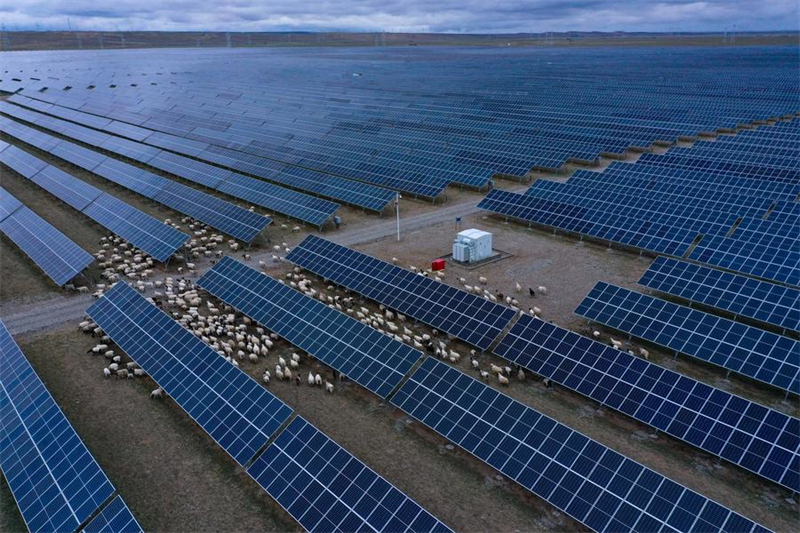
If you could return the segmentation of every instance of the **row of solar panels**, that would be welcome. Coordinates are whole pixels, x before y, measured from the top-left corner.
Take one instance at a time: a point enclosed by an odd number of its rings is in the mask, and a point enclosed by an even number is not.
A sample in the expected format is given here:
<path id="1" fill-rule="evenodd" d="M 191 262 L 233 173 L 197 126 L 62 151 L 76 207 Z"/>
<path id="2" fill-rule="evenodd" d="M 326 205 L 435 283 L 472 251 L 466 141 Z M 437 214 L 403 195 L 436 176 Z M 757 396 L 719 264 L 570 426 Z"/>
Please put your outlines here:
<path id="1" fill-rule="evenodd" d="M 392 531 L 437 532 L 451 530 L 411 499 L 301 417 L 295 418 L 283 429 L 293 410 L 239 369 L 226 361 L 210 347 L 126 284 L 118 283 L 87 310 L 87 314 L 183 408 L 249 475 L 309 532 L 350 531 Z M 363 373 L 344 362 L 340 368 L 335 361 L 331 366 L 341 369 L 363 384 L 375 382 L 369 378 L 360 379 L 366 372 L 381 371 L 367 365 Z M 212 272 L 226 278 L 231 268 L 248 268 L 226 257 Z M 248 286 L 264 300 L 284 301 L 267 289 Z M 396 344 L 395 349 L 402 345 L 372 330 L 371 339 L 379 343 L 387 340 Z M 368 356 L 365 349 L 352 359 L 357 365 Z M 261 453 L 262 449 L 276 433 L 278 437 Z M 372 360 L 378 362 L 384 351 L 378 351 Z M 312 304 L 324 305 L 309 299 Z"/>
<path id="2" fill-rule="evenodd" d="M 120 496 L 115 494 L 115 488 L 79 437 L 0 319 L 0 468 L 18 505 L 25 524 L 31 533 L 60 532 L 75 532 L 83 525 L 82 531 L 88 533 L 142 533 L 141 528 Z"/>
<path id="3" fill-rule="evenodd" d="M 79 274 L 94 261 L 94 257 L 79 246 L 58 230 L 36 214 L 0 186 L 0 231 L 13 242 L 29 257 L 59 286 L 63 285 Z M 9 149 L 7 144 L 0 155 Z"/>
<path id="4" fill-rule="evenodd" d="M 14 146 L 7 146 L 0 154 L 0 162 L 98 223 L 156 259 L 163 262 L 170 258 L 189 239 L 188 235 L 173 228 L 118 199 Z M 0 117 L 0 130 L 18 139 L 15 129 L 6 124 L 6 119 Z"/>
<path id="5" fill-rule="evenodd" d="M 798 462 L 798 440 L 791 437 L 800 427 L 797 420 L 614 349 L 561 328 L 523 315 L 500 340 L 493 352 L 498 355 L 713 454 L 721 457 L 794 490 L 800 489 L 800 466 Z M 515 314 L 510 309 L 315 236 L 308 236 L 286 258 L 301 267 L 485 350 L 489 348 L 510 324 Z M 683 313 L 676 313 L 671 330 L 700 335 L 701 330 L 690 332 L 692 324 L 714 322 L 715 326 L 744 331 L 742 338 L 758 338 L 760 342 L 754 345 L 743 342 L 735 346 L 730 338 L 725 345 L 705 346 L 705 351 L 695 353 L 690 342 L 672 348 L 702 359 L 726 357 L 721 365 L 779 387 L 797 392 L 800 344 L 793 340 L 692 310 L 687 310 L 704 316 L 682 320 Z M 663 324 L 637 307 L 623 302 L 614 306 L 654 328 Z M 777 314 L 791 301 L 769 297 L 762 301 L 759 309 Z M 773 375 L 766 375 L 778 360 L 780 369 Z M 730 366 L 743 358 L 748 365 Z M 610 325 L 624 330 L 617 321 Z M 651 338 L 634 331 L 637 336 Z"/>
<path id="6" fill-rule="evenodd" d="M 271 223 L 271 219 L 187 186 L 146 171 L 141 168 L 87 149 L 73 143 L 21 125 L 8 118 L 0 117 L 0 130 L 52 155 L 123 187 L 213 227 L 244 242 L 250 243 Z M 0 101 L 0 112 L 13 112 L 16 107 Z M 50 124 L 43 124 L 65 135 L 70 133 Z"/>
<path id="7" fill-rule="evenodd" d="M 650 531 L 662 529 L 716 531 L 762 531 L 760 526 L 632 461 L 444 364 L 428 357 L 400 388 L 392 400 L 394 404 L 595 531 Z M 320 344 L 310 347 L 315 358 L 322 344 L 329 340 L 327 332 L 342 333 L 339 319 L 351 328 L 363 326 L 360 322 L 231 259 L 225 258 L 197 283 L 233 307 L 247 306 L 242 311 L 264 327 L 280 333 L 284 318 L 274 316 L 276 308 L 289 317 L 301 319 L 295 328 L 303 332 L 302 340 L 310 336 Z M 136 331 L 124 316 L 137 317 L 141 331 L 152 331 L 155 337 L 192 336 L 190 332 L 180 333 L 154 325 L 161 317 L 179 326 L 153 307 L 138 310 L 147 304 L 129 303 L 128 298 L 144 302 L 143 298 L 130 288 L 119 284 L 88 311 L 113 339 L 124 332 Z M 291 484 L 299 477 L 303 488 L 312 477 L 302 461 L 291 469 L 289 475 L 276 477 L 277 471 L 266 470 L 261 483 L 276 492 L 289 493 L 283 506 L 290 505 L 299 497 Z M 152 353 L 156 350 L 149 339 L 137 342 L 135 334 L 122 337 L 122 349 Z M 342 340 L 377 354 L 386 354 L 383 346 L 370 347 L 357 330 Z M 324 319 L 314 321 L 320 326 L 315 330 L 306 329 L 306 320 L 320 315 L 324 308 L 340 317 L 333 325 Z M 362 384 L 371 383 L 360 370 L 352 371 L 343 362 L 334 360 L 332 367 L 349 374 Z M 386 359 L 399 372 L 408 373 L 412 367 L 399 358 Z M 268 449 L 264 456 L 280 457 L 279 450 Z M 373 332 L 399 347 L 403 345 L 384 335 Z M 304 442 L 296 448 L 320 449 Z M 259 458 L 249 470 L 262 469 Z M 221 364 L 232 367 L 206 347 Z M 383 369 L 374 365 L 368 372 L 380 373 Z M 287 296 L 279 287 L 300 297 Z M 308 509 L 307 505 L 297 504 L 298 509 Z M 402 373 L 393 385 L 401 384 Z M 179 340 L 173 349 L 184 346 Z M 295 338 L 289 341 L 302 347 Z"/>
<path id="8" fill-rule="evenodd" d="M 709 143 L 696 156 L 694 149 L 677 149 L 684 153 L 677 156 L 645 154 L 635 164 L 615 163 L 601 173 L 578 172 L 565 183 L 538 181 L 522 195 L 494 189 L 478 206 L 499 214 L 668 255 L 683 256 L 689 251 L 692 260 L 792 285 L 800 285 L 800 254 L 795 247 L 800 237 L 800 228 L 797 223 L 800 211 L 795 200 L 800 192 L 800 173 L 796 157 L 786 157 L 784 169 L 763 161 L 755 165 L 752 172 L 739 167 L 699 166 L 693 164 L 705 155 L 716 154 L 717 147 L 744 146 L 753 138 L 768 139 L 784 131 L 778 126 L 741 133 L 732 140 Z M 725 161 L 732 152 L 726 148 L 707 161 Z M 759 153 L 768 153 L 785 149 L 759 146 Z M 777 171 L 790 173 L 783 177 L 774 176 Z M 668 158 L 676 164 L 660 164 Z M 695 247 L 691 248 L 698 236 L 703 236 Z"/>
<path id="9" fill-rule="evenodd" d="M 103 136 L 90 144 L 103 150 L 169 173 L 181 178 L 227 194 L 234 197 L 320 227 L 332 217 L 339 207 L 336 203 L 280 187 L 170 152 L 107 135 Z M 97 134 L 85 128 L 14 106 L 4 105 L 0 110 L 11 116 L 42 126 L 80 140 L 85 139 L 74 134 L 90 135 L 93 139 Z M 14 128 L 16 138 L 37 140 L 41 143 L 44 134 L 18 123 Z M 47 149 L 49 142 L 36 147 Z"/>
<path id="10" fill-rule="evenodd" d="M 8 99 L 21 105 L 86 126 L 96 128 L 125 137 L 114 139 L 114 144 L 130 146 L 130 140 L 145 144 L 134 145 L 138 151 L 148 151 L 154 148 L 177 153 L 210 164 L 230 169 L 299 190 L 373 211 L 382 212 L 395 197 L 395 193 L 389 190 L 296 167 L 290 167 L 274 161 L 221 146 L 189 140 L 167 133 L 157 133 L 120 122 L 103 120 L 103 124 L 96 124 L 95 116 L 48 104 L 16 95 Z M 63 133 L 90 145 L 99 132 L 94 131 L 94 136 L 73 124 Z M 85 135 L 79 138 L 74 135 L 79 132 Z"/>

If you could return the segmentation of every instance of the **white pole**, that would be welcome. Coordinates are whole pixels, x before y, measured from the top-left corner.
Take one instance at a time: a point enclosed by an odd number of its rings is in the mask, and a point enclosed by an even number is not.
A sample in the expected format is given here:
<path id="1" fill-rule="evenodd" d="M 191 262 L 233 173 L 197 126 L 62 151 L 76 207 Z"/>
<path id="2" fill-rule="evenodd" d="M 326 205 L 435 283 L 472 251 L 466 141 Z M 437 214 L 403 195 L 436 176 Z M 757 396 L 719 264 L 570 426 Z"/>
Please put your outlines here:
<path id="1" fill-rule="evenodd" d="M 399 201 L 401 197 L 399 193 L 396 193 L 395 201 L 396 213 L 397 240 L 398 242 L 401 240 L 400 231 L 400 222 L 399 205 Z"/>

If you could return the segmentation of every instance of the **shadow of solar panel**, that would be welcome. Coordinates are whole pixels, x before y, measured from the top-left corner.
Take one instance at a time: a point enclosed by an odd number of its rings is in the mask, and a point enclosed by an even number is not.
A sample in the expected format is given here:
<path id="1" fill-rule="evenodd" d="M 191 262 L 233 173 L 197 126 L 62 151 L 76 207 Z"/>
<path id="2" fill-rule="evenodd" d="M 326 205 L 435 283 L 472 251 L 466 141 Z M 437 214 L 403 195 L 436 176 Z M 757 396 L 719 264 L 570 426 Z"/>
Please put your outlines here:
<path id="1" fill-rule="evenodd" d="M 800 290 L 790 288 L 666 257 L 658 257 L 642 276 L 638 283 L 655 290 L 767 323 L 794 331 L 800 331 Z"/>
<path id="2" fill-rule="evenodd" d="M 114 488 L 66 418 L 9 333 L 4 324 L 0 320 L 0 438 L 0 467 L 29 530 L 33 532 L 74 531 L 114 492 Z"/>
<path id="3" fill-rule="evenodd" d="M 457 337 L 485 351 L 516 315 L 514 310 L 425 277 L 324 239 L 310 235 L 287 255 L 288 260 L 327 279 L 360 293 L 389 307 Z"/>
<path id="4" fill-rule="evenodd" d="M 800 394 L 800 343 L 792 339 L 635 292 L 603 282 L 598 282 L 574 312 L 596 322 L 628 333 L 632 335 L 791 392 Z"/>
<path id="5" fill-rule="evenodd" d="M 494 351 L 498 355 L 655 428 L 795 491 L 800 490 L 800 420 L 704 384 L 644 360 L 559 327 L 528 316 L 521 316 Z"/>
<path id="6" fill-rule="evenodd" d="M 246 374 L 229 363 L 211 348 L 123 282 L 119 282 L 87 310 L 87 314 L 142 368 L 227 452 L 241 465 L 245 465 L 288 418 L 292 410 Z"/>
<path id="7" fill-rule="evenodd" d="M 30 179 L 31 181 L 49 192 L 72 207 L 80 211 L 84 209 L 93 201 L 104 193 L 93 186 L 55 167 L 48 165 Z"/>
<path id="8" fill-rule="evenodd" d="M 0 163 L 4 164 L 22 176 L 29 179 L 47 165 L 46 163 L 15 146 L 9 146 L 0 153 Z"/>
<path id="9" fill-rule="evenodd" d="M 254 320 L 381 397 L 387 397 L 422 354 L 418 351 L 340 312 L 226 256 L 197 281 L 197 285 Z"/>
<path id="10" fill-rule="evenodd" d="M 108 505 L 83 528 L 82 533 L 143 533 L 143 530 L 134 517 L 121 496 L 116 496 Z"/>
<path id="11" fill-rule="evenodd" d="M 108 194 L 103 194 L 82 211 L 88 216 L 157 260 L 163 262 L 168 260 L 173 254 L 177 252 L 190 237 L 186 234 L 169 226 Z"/>
<path id="12" fill-rule="evenodd" d="M 413 500 L 404 494 L 323 433 L 301 417 L 296 417 L 255 462 L 247 470 L 249 475 L 310 533 L 366 531 L 383 532 L 447 532 L 452 531 Z"/>
<path id="13" fill-rule="evenodd" d="M 599 532 L 705 531 L 766 531 L 763 527 L 604 446 L 445 364 L 427 357 L 391 400 L 393 404 L 587 527 Z"/>
<path id="14" fill-rule="evenodd" d="M 63 285 L 76 276 L 94 261 L 94 257 L 76 244 L 54 227 L 23 205 L 6 218 L 0 221 L 0 231 L 10 239 L 27 255 L 59 286 Z"/>
<path id="15" fill-rule="evenodd" d="M 0 221 L 3 221 L 21 207 L 22 207 L 22 203 L 9 193 L 4 188 L 0 187 Z"/>
<path id="16" fill-rule="evenodd" d="M 156 201 L 194 218 L 242 241 L 249 243 L 263 231 L 271 222 L 270 218 L 242 208 L 208 194 L 196 190 L 181 184 L 160 178 L 166 182 L 162 189 L 153 197 Z"/>

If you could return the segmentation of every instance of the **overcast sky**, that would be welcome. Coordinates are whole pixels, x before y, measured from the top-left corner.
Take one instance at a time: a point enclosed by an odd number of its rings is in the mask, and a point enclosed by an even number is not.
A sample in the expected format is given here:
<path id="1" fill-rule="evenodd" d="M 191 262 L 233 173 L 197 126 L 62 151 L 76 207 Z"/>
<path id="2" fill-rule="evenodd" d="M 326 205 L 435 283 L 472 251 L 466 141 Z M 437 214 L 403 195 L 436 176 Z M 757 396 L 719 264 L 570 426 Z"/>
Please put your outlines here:
<path id="1" fill-rule="evenodd" d="M 800 0 L 563 0 L 198 0 L 0 0 L 0 21 L 9 29 L 67 29 L 67 18 L 75 30 L 194 30 L 253 31 L 314 30 L 503 33 L 576 30 L 581 31 L 722 31 L 735 29 L 739 31 L 800 30 Z"/>

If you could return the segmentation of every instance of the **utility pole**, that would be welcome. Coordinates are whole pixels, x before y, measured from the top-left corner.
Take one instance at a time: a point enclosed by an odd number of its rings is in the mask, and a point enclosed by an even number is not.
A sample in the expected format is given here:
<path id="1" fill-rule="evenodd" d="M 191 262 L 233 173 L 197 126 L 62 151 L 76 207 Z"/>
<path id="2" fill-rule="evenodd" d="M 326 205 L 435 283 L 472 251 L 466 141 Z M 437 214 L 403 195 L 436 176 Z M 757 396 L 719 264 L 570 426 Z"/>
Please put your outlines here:
<path id="1" fill-rule="evenodd" d="M 400 228 L 400 218 L 399 205 L 399 201 L 402 197 L 399 193 L 396 193 L 395 202 L 396 217 L 397 239 L 398 243 L 401 239 Z"/>

